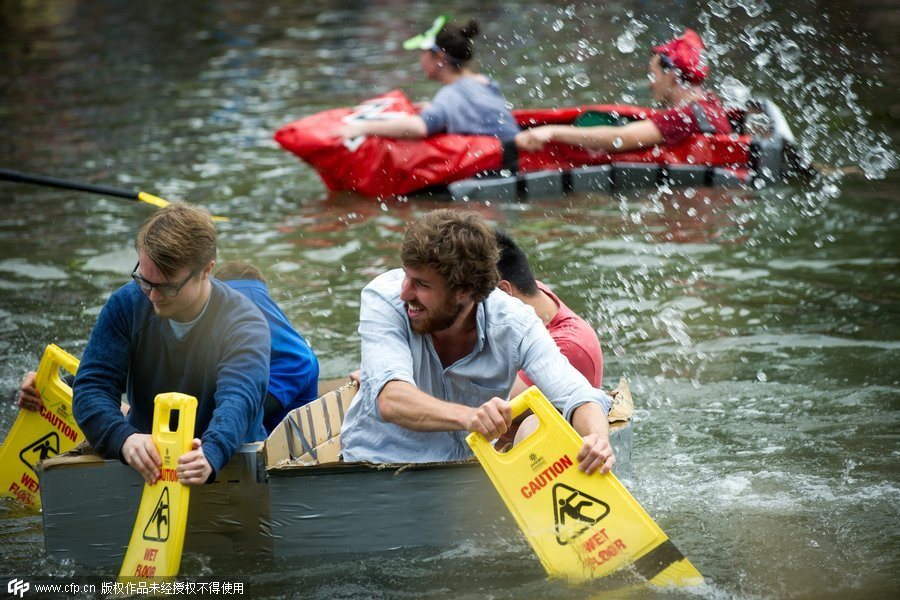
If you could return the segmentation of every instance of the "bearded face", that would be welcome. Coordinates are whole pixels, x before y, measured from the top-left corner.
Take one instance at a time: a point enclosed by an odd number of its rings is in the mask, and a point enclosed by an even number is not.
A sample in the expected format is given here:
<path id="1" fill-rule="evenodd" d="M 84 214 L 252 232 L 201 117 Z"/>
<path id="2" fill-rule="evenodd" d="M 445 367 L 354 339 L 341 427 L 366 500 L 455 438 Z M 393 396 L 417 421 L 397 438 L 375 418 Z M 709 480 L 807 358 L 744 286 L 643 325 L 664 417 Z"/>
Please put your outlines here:
<path id="1" fill-rule="evenodd" d="M 423 335 L 441 331 L 451 326 L 463 309 L 463 305 L 456 301 L 449 295 L 441 305 L 430 309 L 416 302 L 405 303 L 411 327 L 416 333 Z"/>
<path id="2" fill-rule="evenodd" d="M 424 268 L 417 269 L 405 267 L 406 275 L 404 279 L 400 297 L 403 301 L 411 327 L 415 332 L 424 335 L 441 331 L 451 326 L 464 309 L 456 295 L 447 288 L 444 280 L 430 269 Z"/>

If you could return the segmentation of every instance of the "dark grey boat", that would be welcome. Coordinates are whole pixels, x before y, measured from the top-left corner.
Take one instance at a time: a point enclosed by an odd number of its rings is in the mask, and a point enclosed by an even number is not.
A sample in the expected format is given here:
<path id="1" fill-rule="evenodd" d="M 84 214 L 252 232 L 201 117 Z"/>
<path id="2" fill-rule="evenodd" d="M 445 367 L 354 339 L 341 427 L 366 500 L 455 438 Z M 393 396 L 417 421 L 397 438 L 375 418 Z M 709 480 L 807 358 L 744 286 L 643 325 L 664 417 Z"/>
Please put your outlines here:
<path id="1" fill-rule="evenodd" d="M 373 552 L 415 547 L 451 547 L 484 537 L 525 539 L 480 465 L 475 460 L 459 463 L 395 464 L 342 463 L 338 461 L 340 421 L 357 388 L 350 383 L 291 413 L 264 443 L 245 445 L 219 474 L 216 482 L 192 489 L 184 551 L 214 556 L 255 555 L 291 556 Z M 96 567 L 119 567 L 126 551 L 143 489 L 143 481 L 136 471 L 118 461 L 106 460 L 89 453 L 57 456 L 38 465 L 43 513 L 45 548 L 48 555 Z M 626 389 L 617 393 L 619 410 L 612 413 L 611 437 L 617 456 L 616 474 L 630 473 L 632 440 L 631 399 Z"/>

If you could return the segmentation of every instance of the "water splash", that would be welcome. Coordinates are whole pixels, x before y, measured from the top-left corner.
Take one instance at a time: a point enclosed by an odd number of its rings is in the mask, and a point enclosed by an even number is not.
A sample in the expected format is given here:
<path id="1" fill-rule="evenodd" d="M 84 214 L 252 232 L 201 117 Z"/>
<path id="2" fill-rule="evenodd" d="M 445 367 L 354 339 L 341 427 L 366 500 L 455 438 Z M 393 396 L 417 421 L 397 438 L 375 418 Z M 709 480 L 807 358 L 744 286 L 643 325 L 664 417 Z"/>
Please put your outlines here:
<path id="1" fill-rule="evenodd" d="M 625 31 L 616 38 L 616 47 L 621 53 L 626 54 L 633 52 L 637 46 L 637 42 L 633 33 L 629 31 Z"/>
<path id="2" fill-rule="evenodd" d="M 629 54 L 635 51 L 638 45 L 637 39 L 643 32 L 647 30 L 647 25 L 633 18 L 632 17 L 626 25 L 625 29 L 617 38 L 615 44 L 617 49 L 623 54 Z"/>
<path id="3" fill-rule="evenodd" d="M 589 76 L 586 73 L 582 72 L 576 74 L 571 78 L 571 82 L 580 87 L 586 88 L 590 85 L 591 81 Z"/>
<path id="4" fill-rule="evenodd" d="M 883 179 L 900 164 L 900 159 L 888 134 L 873 120 L 871 112 L 864 108 L 866 96 L 881 84 L 878 78 L 884 67 L 881 53 L 870 47 L 866 36 L 858 31 L 851 48 L 849 39 L 811 53 L 805 49 L 821 46 L 820 38 L 837 27 L 827 13 L 790 20 L 783 19 L 764 1 L 719 0 L 709 3 L 699 17 L 701 35 L 706 43 L 714 77 L 720 77 L 717 89 L 728 104 L 740 105 L 749 98 L 764 96 L 776 98 L 798 139 L 798 151 L 805 161 L 837 166 L 857 165 L 867 179 Z M 743 8 L 748 18 L 736 35 L 730 34 L 737 15 L 732 9 Z M 841 177 L 837 174 L 822 182 L 822 186 L 830 186 Z M 807 205 L 810 201 L 802 192 L 793 201 Z M 831 196 L 832 189 L 816 191 L 823 197 Z M 741 68 L 749 62 L 754 68 Z"/>

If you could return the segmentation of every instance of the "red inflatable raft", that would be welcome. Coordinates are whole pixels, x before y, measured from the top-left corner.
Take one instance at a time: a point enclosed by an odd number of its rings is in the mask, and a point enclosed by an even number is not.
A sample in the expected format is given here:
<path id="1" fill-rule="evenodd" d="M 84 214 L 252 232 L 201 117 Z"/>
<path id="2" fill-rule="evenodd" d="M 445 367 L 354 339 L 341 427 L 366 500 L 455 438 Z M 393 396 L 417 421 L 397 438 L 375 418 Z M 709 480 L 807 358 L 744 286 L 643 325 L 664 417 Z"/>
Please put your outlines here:
<path id="1" fill-rule="evenodd" d="M 352 107 L 328 110 L 291 122 L 276 131 L 274 138 L 283 147 L 314 167 L 331 191 L 350 191 L 377 198 L 410 194 L 427 188 L 444 187 L 457 199 L 491 198 L 510 199 L 596 190 L 605 191 L 649 185 L 742 185 L 761 179 L 767 182 L 779 179 L 785 172 L 784 153 L 795 141 L 778 107 L 766 99 L 756 102 L 747 110 L 729 111 L 736 134 L 699 134 L 676 146 L 659 146 L 633 152 L 613 153 L 587 150 L 564 144 L 548 144 L 541 152 L 518 152 L 491 136 L 442 134 L 419 140 L 401 140 L 371 136 L 344 141 L 333 134 L 345 122 L 360 119 L 387 119 L 416 112 L 416 108 L 401 91 L 395 90 Z M 655 109 L 623 105 L 587 105 L 569 108 L 513 110 L 514 115 L 522 128 L 546 124 L 564 124 L 595 115 L 622 122 L 644 118 Z"/>

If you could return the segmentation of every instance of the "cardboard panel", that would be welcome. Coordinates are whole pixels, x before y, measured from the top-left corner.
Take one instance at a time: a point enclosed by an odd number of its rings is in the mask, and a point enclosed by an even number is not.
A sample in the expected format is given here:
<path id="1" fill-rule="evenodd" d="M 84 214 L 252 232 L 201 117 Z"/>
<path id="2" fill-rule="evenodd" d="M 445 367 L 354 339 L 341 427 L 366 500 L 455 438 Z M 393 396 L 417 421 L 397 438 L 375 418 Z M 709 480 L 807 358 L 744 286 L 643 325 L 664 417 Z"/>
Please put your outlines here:
<path id="1" fill-rule="evenodd" d="M 694 187 L 705 186 L 709 169 L 708 167 L 696 165 L 673 165 L 664 168 L 664 180 L 670 185 L 676 187 L 686 187 L 690 186 Z"/>
<path id="2" fill-rule="evenodd" d="M 501 540 L 524 545 L 524 537 L 512 520 L 482 467 L 473 461 L 449 463 L 375 465 L 364 463 L 337 463 L 308 466 L 286 464 L 267 471 L 275 556 L 320 555 L 338 553 L 377 552 L 416 547 L 458 547 L 462 544 Z M 611 442 L 617 455 L 616 473 L 627 474 L 631 468 L 632 422 L 622 421 L 611 425 Z"/>
<path id="3" fill-rule="evenodd" d="M 616 163 L 613 172 L 613 185 L 616 190 L 622 191 L 653 186 L 656 185 L 659 177 L 660 166 L 656 164 L 644 163 Z"/>
<path id="4" fill-rule="evenodd" d="M 341 463 L 335 466 L 297 467 L 270 471 L 269 483 L 276 557 L 395 551 L 399 548 L 455 548 L 467 544 L 479 544 L 479 540 L 495 543 L 500 539 L 516 545 L 525 543 L 483 470 L 476 462 L 417 465 L 374 465 Z"/>
<path id="5" fill-rule="evenodd" d="M 467 201 L 490 200 L 504 202 L 516 202 L 518 195 L 518 178 L 514 176 L 501 177 L 470 178 L 448 184 L 448 191 L 453 201 Z"/>
<path id="6" fill-rule="evenodd" d="M 577 168 L 571 170 L 571 186 L 573 191 L 577 193 L 597 191 L 606 192 L 610 192 L 612 185 L 612 167 L 608 165 Z"/>
<path id="7" fill-rule="evenodd" d="M 122 563 L 140 502 L 144 482 L 135 470 L 117 460 L 104 460 L 93 453 L 75 457 L 61 456 L 42 463 L 37 471 L 41 487 L 44 543 L 47 554 L 59 559 L 71 559 L 88 566 L 117 567 Z M 260 444 L 245 444 L 217 475 L 216 482 L 192 489 L 184 551 L 211 554 L 243 554 L 253 556 L 271 552 L 268 488 L 261 467 Z"/>
<path id="8" fill-rule="evenodd" d="M 358 390 L 358 383 L 350 382 L 338 389 L 330 392 L 306 405 L 291 411 L 269 436 L 266 442 L 266 464 L 268 469 L 282 463 L 297 460 L 301 462 L 316 462 L 321 460 L 318 456 L 318 448 L 327 442 L 339 436 L 343 418 Z M 323 449 L 328 457 L 336 457 L 333 446 L 340 443 L 336 442 Z"/>
<path id="9" fill-rule="evenodd" d="M 525 194 L 529 199 L 536 198 L 553 198 L 563 196 L 564 194 L 562 173 L 559 171 L 539 171 L 524 174 L 520 176 L 524 184 Z"/>

